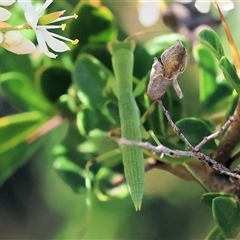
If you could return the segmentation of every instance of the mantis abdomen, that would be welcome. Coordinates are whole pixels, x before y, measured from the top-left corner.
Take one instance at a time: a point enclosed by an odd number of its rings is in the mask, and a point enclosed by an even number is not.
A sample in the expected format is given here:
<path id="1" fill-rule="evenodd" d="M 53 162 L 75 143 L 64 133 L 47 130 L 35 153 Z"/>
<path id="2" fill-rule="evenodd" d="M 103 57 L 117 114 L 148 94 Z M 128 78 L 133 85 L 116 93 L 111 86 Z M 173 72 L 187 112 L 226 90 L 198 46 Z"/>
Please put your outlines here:
<path id="1" fill-rule="evenodd" d="M 119 109 L 120 121 L 121 125 L 122 137 L 129 140 L 141 141 L 140 122 L 139 113 L 132 90 L 132 86 L 133 58 L 133 52 L 135 45 L 131 42 L 118 42 L 109 44 L 109 49 L 112 55 L 112 61 L 115 77 L 117 84 L 117 93 Z M 133 202 L 135 206 L 136 210 L 140 210 L 143 195 L 144 183 L 144 162 L 143 153 L 141 149 L 133 146 L 122 146 L 122 155 L 126 180 Z"/>
<path id="2" fill-rule="evenodd" d="M 136 210 L 140 210 L 141 203 L 143 195 L 144 187 L 144 162 L 142 150 L 138 148 L 130 146 L 124 146 L 122 149 L 122 153 L 124 168 L 125 175 L 129 190 L 130 193 L 135 206 Z M 126 92 L 119 95 L 119 110 L 121 122 L 122 136 L 123 138 L 132 140 L 141 141 L 141 136 L 139 123 L 140 125 L 139 119 L 134 116 L 137 108 L 132 93 Z"/>

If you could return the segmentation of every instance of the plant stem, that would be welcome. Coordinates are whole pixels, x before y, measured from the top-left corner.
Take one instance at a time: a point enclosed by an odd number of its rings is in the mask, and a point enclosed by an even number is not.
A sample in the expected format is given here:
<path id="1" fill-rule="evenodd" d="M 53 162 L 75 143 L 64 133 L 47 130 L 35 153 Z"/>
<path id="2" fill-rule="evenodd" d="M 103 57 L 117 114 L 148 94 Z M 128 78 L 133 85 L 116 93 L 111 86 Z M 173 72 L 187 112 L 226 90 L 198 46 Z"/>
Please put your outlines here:
<path id="1" fill-rule="evenodd" d="M 188 172 L 195 180 L 204 190 L 206 192 L 210 192 L 210 190 L 201 180 L 196 174 L 188 165 L 189 164 L 184 163 L 182 164 Z"/>
<path id="2" fill-rule="evenodd" d="M 227 167 L 231 165 L 232 161 L 231 156 L 233 150 L 238 143 L 240 139 L 240 99 L 239 99 L 234 113 L 233 116 L 235 120 L 231 125 L 226 132 L 224 136 L 221 140 L 216 151 L 213 155 L 213 159 Z M 219 7 L 217 1 L 213 1 L 216 6 L 218 10 L 221 20 L 223 26 L 227 37 L 231 52 L 238 76 L 239 78 L 240 74 L 240 57 L 237 48 L 226 20 Z"/>
<path id="3" fill-rule="evenodd" d="M 231 156 L 232 152 L 235 147 L 239 142 L 240 138 L 240 100 L 238 100 L 238 103 L 236 107 L 235 111 L 233 115 L 234 119 L 235 119 L 227 130 L 224 136 L 219 143 L 217 151 L 213 154 L 213 159 L 227 167 L 229 167 L 232 162 L 231 160 Z"/>

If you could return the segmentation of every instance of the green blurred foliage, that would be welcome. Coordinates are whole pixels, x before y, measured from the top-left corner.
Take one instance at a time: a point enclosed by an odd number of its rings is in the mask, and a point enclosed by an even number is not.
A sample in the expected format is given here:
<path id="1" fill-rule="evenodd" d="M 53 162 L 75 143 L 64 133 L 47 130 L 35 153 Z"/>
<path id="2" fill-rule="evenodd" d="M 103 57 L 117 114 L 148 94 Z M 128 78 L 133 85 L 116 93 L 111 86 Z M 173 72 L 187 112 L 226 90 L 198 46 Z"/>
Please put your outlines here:
<path id="1" fill-rule="evenodd" d="M 3 224 L 0 228 L 0 238 L 10 238 L 81 239 L 202 239 L 207 235 L 207 239 L 223 239 L 236 237 L 240 229 L 239 208 L 234 196 L 221 193 L 204 193 L 200 201 L 212 208 L 213 222 L 210 209 L 199 202 L 202 192 L 196 183 L 188 183 L 168 173 L 156 170 L 146 173 L 146 183 L 142 211 L 135 213 L 124 179 L 121 150 L 114 140 L 121 136 L 118 100 L 118 91 L 114 77 L 110 54 L 107 47 L 109 42 L 116 41 L 120 26 L 124 26 L 118 18 L 120 14 L 126 25 L 132 18 L 124 19 L 124 10 L 115 15 L 111 10 L 111 3 L 106 3 L 109 7 L 95 5 L 81 1 L 55 1 L 50 8 L 56 10 L 63 7 L 79 15 L 78 20 L 71 20 L 67 29 L 68 37 L 79 40 L 79 44 L 73 47 L 72 52 L 59 54 L 58 63 L 41 56 L 37 59 L 26 56 L 17 56 L 5 51 L 0 51 L 1 93 L 7 101 L 17 108 L 20 113 L 0 118 L 0 183 L 3 187 L 20 172 L 23 165 L 29 166 L 31 179 L 36 185 L 36 191 L 21 191 L 22 184 L 15 180 L 13 190 L 20 184 L 19 192 L 14 192 L 14 201 L 9 202 L 16 207 L 10 210 L 4 200 L 1 209 L 4 213 L 0 218 Z M 145 132 L 151 129 L 163 145 L 175 149 L 184 149 L 183 144 L 172 131 L 158 106 L 147 98 L 146 90 L 153 57 L 158 56 L 179 38 L 187 48 L 189 56 L 194 56 L 194 61 L 189 60 L 186 72 L 179 78 L 182 89 L 186 94 L 184 99 L 178 99 L 171 86 L 164 97 L 164 104 L 169 111 L 173 120 L 193 145 L 197 145 L 203 138 L 214 131 L 212 115 L 219 114 L 223 119 L 232 112 L 236 104 L 236 96 L 234 88 L 239 95 L 240 84 L 235 68 L 224 53 L 225 46 L 213 30 L 203 30 L 198 37 L 203 45 L 192 48 L 191 42 L 184 36 L 176 33 L 162 33 L 155 37 L 151 37 L 143 43 L 137 43 L 134 53 L 133 86 L 133 95 L 136 100 L 143 139 L 153 142 Z M 172 158 L 166 155 L 161 161 L 171 164 L 181 164 L 193 160 L 185 158 Z M 25 220 L 26 215 L 28 223 L 23 233 L 21 223 L 6 227 L 8 222 L 3 219 L 8 213 L 10 221 L 17 217 L 17 223 Z M 212 139 L 204 146 L 205 150 L 215 150 L 216 142 Z M 21 202 L 29 212 L 18 213 L 16 202 Z M 154 155 L 148 151 L 144 151 L 144 156 L 161 160 L 160 156 Z M 123 2 L 125 8 L 134 3 Z M 19 16 L 12 21 L 19 22 Z M 16 227 L 15 232 L 10 230 Z"/>

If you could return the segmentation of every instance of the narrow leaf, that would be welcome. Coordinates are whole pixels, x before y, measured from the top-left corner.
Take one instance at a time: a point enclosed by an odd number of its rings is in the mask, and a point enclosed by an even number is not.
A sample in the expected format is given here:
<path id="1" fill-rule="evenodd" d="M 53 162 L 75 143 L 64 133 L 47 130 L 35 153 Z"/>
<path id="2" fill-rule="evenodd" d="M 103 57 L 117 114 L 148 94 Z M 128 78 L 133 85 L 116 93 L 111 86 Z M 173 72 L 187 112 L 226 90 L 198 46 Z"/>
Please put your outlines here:
<path id="1" fill-rule="evenodd" d="M 206 240 L 225 240 L 225 237 L 224 237 L 221 229 L 217 226 L 215 226 L 209 233 L 205 239 Z"/>
<path id="2" fill-rule="evenodd" d="M 194 56 L 199 66 L 199 74 L 200 94 L 200 101 L 203 102 L 210 96 L 215 92 L 217 85 L 216 81 L 217 73 L 216 64 L 216 60 L 209 50 L 205 47 L 201 45 L 198 45 L 194 50 Z"/>
<path id="3" fill-rule="evenodd" d="M 13 104 L 22 110 L 27 111 L 31 111 L 38 110 L 52 115 L 55 111 L 53 107 L 36 89 L 31 81 L 29 80 L 23 75 L 15 73 L 8 73 L 1 75 L 1 89 L 5 98 L 11 102 Z"/>
<path id="4" fill-rule="evenodd" d="M 20 167 L 25 164 L 34 153 L 43 145 L 50 147 L 54 144 L 58 143 L 64 135 L 66 131 L 67 125 L 67 123 L 64 123 L 52 130 L 48 133 L 37 139 L 36 141 L 29 143 L 27 141 L 23 141 L 11 148 L 11 147 L 6 148 L 4 152 L 0 153 L 0 185 L 1 185 Z"/>
<path id="5" fill-rule="evenodd" d="M 30 144 L 29 144 L 25 142 L 22 142 L 13 148 L 9 148 L 5 151 L 1 153 L 0 154 L 0 186 L 20 167 L 26 163 L 29 158 L 41 145 L 42 144 L 38 142 L 34 142 Z"/>
<path id="6" fill-rule="evenodd" d="M 198 37 L 202 44 L 203 44 L 209 48 L 216 57 L 219 61 L 221 57 L 224 56 L 224 51 L 220 40 L 217 34 L 217 33 L 212 30 L 207 29 L 203 29 L 199 34 Z"/>
<path id="7" fill-rule="evenodd" d="M 25 141 L 28 136 L 48 120 L 48 118 L 47 118 L 39 112 L 35 111 L 33 112 L 23 113 L 9 116 L 0 118 L 0 154 L 14 148 L 16 146 L 22 142 Z"/>
<path id="8" fill-rule="evenodd" d="M 240 81 L 237 74 L 235 67 L 230 63 L 228 59 L 225 56 L 221 58 L 219 62 L 219 66 L 221 69 L 226 79 L 236 91 L 239 95 L 240 93 Z"/>

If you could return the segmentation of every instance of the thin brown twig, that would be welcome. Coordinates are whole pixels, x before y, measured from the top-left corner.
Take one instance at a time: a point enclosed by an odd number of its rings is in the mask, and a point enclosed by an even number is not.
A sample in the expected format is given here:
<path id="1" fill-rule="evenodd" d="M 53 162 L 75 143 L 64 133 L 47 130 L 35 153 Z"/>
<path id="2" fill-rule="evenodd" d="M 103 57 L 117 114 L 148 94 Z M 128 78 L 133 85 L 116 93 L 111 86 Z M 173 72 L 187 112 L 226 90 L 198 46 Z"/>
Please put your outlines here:
<path id="1" fill-rule="evenodd" d="M 161 145 L 159 146 L 154 146 L 147 142 L 139 142 L 131 140 L 128 140 L 122 138 L 118 140 L 118 144 L 122 145 L 126 145 L 139 147 L 142 148 L 147 149 L 156 153 L 163 153 L 173 157 L 182 157 L 180 156 L 193 157 L 199 159 L 206 163 L 213 169 L 219 173 L 233 178 L 240 179 L 240 175 L 236 173 L 231 172 L 230 170 L 214 160 L 208 156 L 200 152 L 191 151 L 174 150 Z"/>
<path id="2" fill-rule="evenodd" d="M 64 120 L 60 115 L 56 115 L 44 124 L 40 126 L 37 130 L 30 134 L 32 135 L 28 136 L 27 141 L 28 142 L 30 143 L 33 142 L 40 137 L 44 135 L 61 124 Z"/>
<path id="3" fill-rule="evenodd" d="M 190 150 L 194 151 L 194 148 L 189 142 L 181 131 L 174 123 L 171 118 L 169 113 L 167 109 L 165 108 L 161 99 L 158 99 L 158 103 L 160 107 L 165 115 L 168 121 L 171 126 L 178 134 L 181 138 L 186 144 L 189 148 Z"/>
<path id="4" fill-rule="evenodd" d="M 233 116 L 230 116 L 226 123 L 217 131 L 214 133 L 208 136 L 204 137 L 204 138 L 199 144 L 195 146 L 195 150 L 198 151 L 200 150 L 202 146 L 206 144 L 206 143 L 212 139 L 216 138 L 217 137 L 230 126 L 235 119 Z"/>

